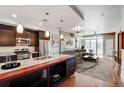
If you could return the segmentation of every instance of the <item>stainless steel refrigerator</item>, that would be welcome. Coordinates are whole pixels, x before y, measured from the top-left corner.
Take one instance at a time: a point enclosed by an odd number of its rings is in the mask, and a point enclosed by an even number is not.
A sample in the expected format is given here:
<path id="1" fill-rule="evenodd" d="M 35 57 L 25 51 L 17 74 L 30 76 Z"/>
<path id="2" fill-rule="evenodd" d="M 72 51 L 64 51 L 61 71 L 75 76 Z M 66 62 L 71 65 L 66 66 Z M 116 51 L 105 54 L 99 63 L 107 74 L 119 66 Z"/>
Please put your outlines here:
<path id="1" fill-rule="evenodd" d="M 39 43 L 39 50 L 40 56 L 46 56 L 50 55 L 50 41 L 48 40 L 41 40 L 40 38 Z"/>

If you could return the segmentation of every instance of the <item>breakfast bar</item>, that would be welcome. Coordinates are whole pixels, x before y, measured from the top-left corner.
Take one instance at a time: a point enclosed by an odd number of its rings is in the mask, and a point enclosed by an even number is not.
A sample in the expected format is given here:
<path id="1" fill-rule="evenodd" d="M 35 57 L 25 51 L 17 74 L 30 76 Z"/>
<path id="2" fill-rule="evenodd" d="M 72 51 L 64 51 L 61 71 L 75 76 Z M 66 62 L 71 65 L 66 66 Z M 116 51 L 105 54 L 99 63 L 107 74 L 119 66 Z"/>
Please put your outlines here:
<path id="1" fill-rule="evenodd" d="M 4 70 L 0 68 L 0 86 L 3 87 L 35 87 L 35 86 L 39 87 L 43 87 L 56 86 L 61 82 L 70 76 L 74 74 L 76 67 L 76 61 L 75 56 L 71 55 L 57 54 L 58 55 L 53 55 L 50 57 L 44 59 L 40 59 L 40 57 L 36 58 L 34 58 L 23 60 L 19 60 L 18 63 L 22 64 L 19 67 L 11 69 L 5 70 Z M 6 63 L 1 63 L 0 66 L 4 65 Z"/>

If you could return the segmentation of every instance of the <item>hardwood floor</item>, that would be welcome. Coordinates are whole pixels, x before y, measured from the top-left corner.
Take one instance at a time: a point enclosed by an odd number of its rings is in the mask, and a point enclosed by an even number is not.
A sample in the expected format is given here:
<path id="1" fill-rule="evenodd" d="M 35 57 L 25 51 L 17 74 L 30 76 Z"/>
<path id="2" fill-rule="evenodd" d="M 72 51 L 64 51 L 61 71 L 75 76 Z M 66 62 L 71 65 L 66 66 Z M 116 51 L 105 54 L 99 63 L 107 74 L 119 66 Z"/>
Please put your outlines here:
<path id="1" fill-rule="evenodd" d="M 60 87 L 103 87 L 107 86 L 106 82 L 103 81 L 92 77 L 89 77 L 89 76 L 77 73 L 75 73 L 75 74 L 67 79 L 62 83 L 59 85 L 57 86 Z"/>
<path id="2" fill-rule="evenodd" d="M 76 73 L 72 76 L 67 79 L 62 83 L 59 85 L 57 86 L 60 87 L 124 87 L 124 79 L 123 82 L 121 78 L 123 77 L 120 77 L 120 73 L 122 72 L 120 68 L 120 65 L 116 63 L 116 65 L 113 59 L 112 60 L 113 64 L 115 64 L 113 68 L 109 73 L 108 80 L 106 81 L 104 81 L 97 79 L 96 78 L 85 75 L 84 74 Z"/>

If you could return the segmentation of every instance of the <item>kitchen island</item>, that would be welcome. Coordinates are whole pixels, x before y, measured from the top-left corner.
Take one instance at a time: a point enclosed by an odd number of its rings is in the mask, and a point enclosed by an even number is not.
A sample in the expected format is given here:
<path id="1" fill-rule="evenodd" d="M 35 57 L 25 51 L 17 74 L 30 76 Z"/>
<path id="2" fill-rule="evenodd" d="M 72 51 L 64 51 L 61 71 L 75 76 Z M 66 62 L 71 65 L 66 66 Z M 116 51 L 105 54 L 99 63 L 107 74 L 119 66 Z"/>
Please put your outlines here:
<path id="1" fill-rule="evenodd" d="M 57 54 L 59 55 L 53 55 L 52 57 L 43 59 L 37 58 L 35 58 L 23 60 L 17 61 L 22 64 L 20 65 L 22 66 L 13 69 L 5 70 L 0 69 L 0 86 L 3 87 L 7 86 L 8 87 L 48 87 L 55 86 L 57 85 L 70 76 L 74 74 L 76 67 L 76 63 L 75 56 L 69 55 Z M 0 66 L 1 66 L 6 63 L 1 63 Z"/>

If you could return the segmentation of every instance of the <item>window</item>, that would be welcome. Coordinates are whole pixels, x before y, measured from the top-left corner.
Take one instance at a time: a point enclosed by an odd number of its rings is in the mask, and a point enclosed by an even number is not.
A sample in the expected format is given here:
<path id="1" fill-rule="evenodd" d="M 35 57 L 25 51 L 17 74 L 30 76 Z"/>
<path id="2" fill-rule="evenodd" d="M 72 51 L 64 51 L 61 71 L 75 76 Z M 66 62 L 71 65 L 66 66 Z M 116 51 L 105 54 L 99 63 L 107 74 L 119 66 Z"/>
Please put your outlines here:
<path id="1" fill-rule="evenodd" d="M 91 48 L 90 48 L 93 52 L 94 53 L 96 54 L 96 39 L 92 39 L 94 40 L 91 40 Z"/>
<path id="2" fill-rule="evenodd" d="M 85 40 L 85 49 L 88 50 L 90 49 L 90 40 Z"/>
<path id="3" fill-rule="evenodd" d="M 102 37 L 98 37 L 96 38 L 92 38 L 88 39 L 90 38 L 86 39 L 85 40 L 85 48 L 87 51 L 92 50 L 93 50 L 93 53 L 96 54 L 103 54 L 103 38 Z"/>

